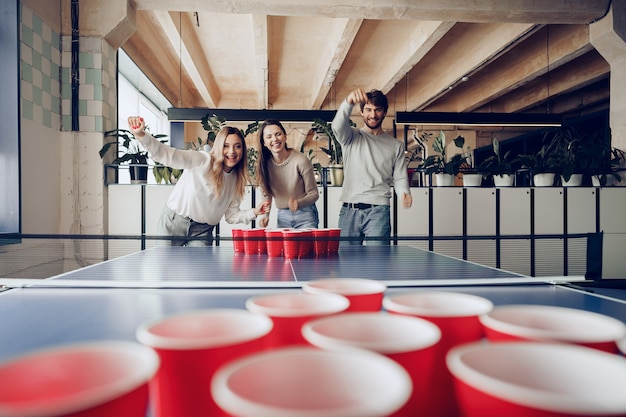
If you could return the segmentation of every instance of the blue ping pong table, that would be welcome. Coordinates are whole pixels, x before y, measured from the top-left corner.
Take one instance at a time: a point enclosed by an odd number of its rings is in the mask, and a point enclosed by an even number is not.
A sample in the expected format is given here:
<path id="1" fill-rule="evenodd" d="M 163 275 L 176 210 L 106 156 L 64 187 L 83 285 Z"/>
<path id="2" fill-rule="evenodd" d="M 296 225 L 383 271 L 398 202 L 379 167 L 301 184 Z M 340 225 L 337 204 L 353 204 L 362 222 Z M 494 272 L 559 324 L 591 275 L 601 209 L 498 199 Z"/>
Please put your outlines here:
<path id="1" fill-rule="evenodd" d="M 162 247 L 150 249 L 45 279 L 0 279 L 5 289 L 0 295 L 0 361 L 29 351 L 64 343 L 110 339 L 135 340 L 135 330 L 143 321 L 185 311 L 212 308 L 245 308 L 245 301 L 252 296 L 270 292 L 296 290 L 301 287 L 303 281 L 325 277 L 358 277 L 382 280 L 388 285 L 387 294 L 411 291 L 443 290 L 474 294 L 490 299 L 495 305 L 510 304 L 543 304 L 582 309 L 608 315 L 626 322 L 626 300 L 574 288 L 579 277 L 534 278 L 488 267 L 408 246 L 356 246 L 341 248 L 338 255 L 322 258 L 288 259 L 235 253 L 228 247 Z"/>

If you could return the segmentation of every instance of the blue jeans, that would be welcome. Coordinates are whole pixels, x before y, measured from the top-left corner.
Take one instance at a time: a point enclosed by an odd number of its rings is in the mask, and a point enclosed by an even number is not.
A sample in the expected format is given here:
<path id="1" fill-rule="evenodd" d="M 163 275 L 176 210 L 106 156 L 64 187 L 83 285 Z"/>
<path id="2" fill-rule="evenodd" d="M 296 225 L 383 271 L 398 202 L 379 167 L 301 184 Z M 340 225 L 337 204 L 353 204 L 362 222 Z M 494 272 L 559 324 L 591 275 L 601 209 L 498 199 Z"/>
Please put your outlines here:
<path id="1" fill-rule="evenodd" d="M 175 239 L 159 241 L 159 246 L 211 246 L 213 242 L 213 238 L 212 233 L 215 226 L 204 223 L 198 223 L 187 217 L 182 216 L 165 206 L 157 223 L 157 235 L 162 236 L 168 236 L 179 237 Z M 200 238 L 200 240 L 190 239 L 185 238 Z"/>
<path id="2" fill-rule="evenodd" d="M 318 228 L 319 220 L 318 211 L 316 205 L 312 203 L 312 205 L 300 208 L 294 212 L 287 208 L 285 209 L 278 209 L 277 218 L 277 228 L 293 228 L 297 229 L 302 228 Z"/>
<path id="3" fill-rule="evenodd" d="M 341 230 L 341 238 L 347 237 L 351 239 L 341 244 L 361 245 L 365 239 L 367 246 L 376 245 L 389 245 L 391 232 L 390 215 L 390 206 L 384 205 L 380 205 L 365 209 L 355 209 L 341 206 L 339 217 L 339 226 Z"/>

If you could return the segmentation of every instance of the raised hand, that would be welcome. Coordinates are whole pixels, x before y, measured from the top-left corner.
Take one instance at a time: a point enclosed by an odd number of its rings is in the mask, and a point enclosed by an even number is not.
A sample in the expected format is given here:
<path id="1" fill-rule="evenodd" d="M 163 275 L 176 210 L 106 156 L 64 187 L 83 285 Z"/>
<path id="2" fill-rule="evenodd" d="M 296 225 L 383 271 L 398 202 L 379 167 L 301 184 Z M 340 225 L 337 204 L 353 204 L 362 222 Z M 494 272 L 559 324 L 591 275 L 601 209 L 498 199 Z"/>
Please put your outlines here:
<path id="1" fill-rule="evenodd" d="M 128 122 L 129 128 L 135 137 L 142 138 L 145 134 L 145 123 L 143 118 L 138 116 L 128 116 Z"/>

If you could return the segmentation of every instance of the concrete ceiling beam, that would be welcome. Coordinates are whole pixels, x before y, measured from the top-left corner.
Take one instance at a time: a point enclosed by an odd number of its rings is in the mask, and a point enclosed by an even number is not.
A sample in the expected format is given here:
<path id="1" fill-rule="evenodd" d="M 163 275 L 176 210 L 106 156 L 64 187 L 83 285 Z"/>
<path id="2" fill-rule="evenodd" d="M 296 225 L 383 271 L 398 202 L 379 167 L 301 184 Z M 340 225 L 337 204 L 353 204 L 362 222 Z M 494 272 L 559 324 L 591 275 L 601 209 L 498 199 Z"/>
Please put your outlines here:
<path id="1" fill-rule="evenodd" d="M 269 105 L 269 98 L 268 85 L 269 81 L 268 32 L 268 19 L 267 15 L 253 15 L 252 20 L 254 35 L 254 48 L 256 59 L 256 76 L 258 96 L 258 107 L 262 109 L 267 109 Z"/>
<path id="2" fill-rule="evenodd" d="M 504 24 L 494 23 L 481 25 L 469 24 L 457 24 L 439 43 L 435 51 L 429 54 L 421 61 L 418 69 L 412 71 L 408 74 L 409 80 L 407 90 L 407 108 L 411 111 L 421 111 L 449 92 L 450 87 L 457 85 L 467 76 L 494 59 L 504 50 L 521 37 L 527 36 L 537 26 L 526 24 Z"/>
<path id="3" fill-rule="evenodd" d="M 336 24 L 335 36 L 329 36 L 330 50 L 333 53 L 325 60 L 320 60 L 321 69 L 317 73 L 321 75 L 317 80 L 313 80 L 311 96 L 313 100 L 311 105 L 311 109 L 321 109 L 324 102 L 328 96 L 331 88 L 335 82 L 336 76 L 344 62 L 346 57 L 363 21 L 362 19 L 337 19 Z"/>
<path id="4" fill-rule="evenodd" d="M 175 52 L 176 56 L 181 62 L 181 66 L 185 69 L 193 84 L 204 101 L 204 107 L 215 107 L 217 101 L 209 91 L 201 74 L 187 46 L 188 41 L 190 44 L 190 48 L 197 49 L 201 49 L 193 44 L 193 37 L 186 36 L 183 42 L 178 27 L 173 20 L 169 12 L 165 11 L 153 11 L 154 15 L 162 28 L 172 48 Z M 197 59 L 201 59 L 198 55 L 195 55 Z M 203 78 L 207 78 L 206 72 Z"/>
<path id="5" fill-rule="evenodd" d="M 134 0 L 137 7 L 144 10 L 196 11 L 205 10 L 208 6 L 214 13 L 263 14 L 279 16 L 312 16 L 337 18 L 396 19 L 474 22 L 544 23 L 587 24 L 605 15 L 611 2 L 607 0 L 578 0 L 574 2 L 570 0 L 475 0 L 470 2 L 462 0 L 345 0 L 339 3 L 334 0 L 312 0 L 308 1 L 274 0 L 241 1 L 233 0 L 212 0 L 209 6 L 205 0 Z"/>
<path id="6" fill-rule="evenodd" d="M 475 76 L 470 76 L 467 82 L 461 83 L 441 100 L 428 107 L 428 111 L 450 111 L 465 112 L 472 111 L 491 101 L 544 75 L 549 71 L 553 71 L 565 64 L 578 58 L 593 49 L 589 41 L 589 31 L 587 25 L 564 25 L 543 28 L 524 41 L 523 46 L 516 54 L 506 54 L 493 61 Z"/>

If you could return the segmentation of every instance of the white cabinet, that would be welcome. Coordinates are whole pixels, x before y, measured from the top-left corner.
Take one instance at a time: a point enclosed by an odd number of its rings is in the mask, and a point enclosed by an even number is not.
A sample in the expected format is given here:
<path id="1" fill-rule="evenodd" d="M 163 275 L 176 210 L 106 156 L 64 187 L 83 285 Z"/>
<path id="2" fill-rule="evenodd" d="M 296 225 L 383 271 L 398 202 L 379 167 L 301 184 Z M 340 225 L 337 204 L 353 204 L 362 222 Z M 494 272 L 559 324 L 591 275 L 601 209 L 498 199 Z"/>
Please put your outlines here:
<path id="1" fill-rule="evenodd" d="M 463 187 L 436 187 L 431 189 L 433 201 L 432 211 L 433 231 L 434 236 L 459 236 L 463 235 Z M 433 245 L 433 251 L 458 258 L 462 258 L 463 254 L 463 241 L 457 240 L 436 240 Z"/>
<path id="2" fill-rule="evenodd" d="M 398 240 L 398 245 L 406 245 L 418 247 L 422 249 L 429 249 L 429 244 L 428 240 L 409 240 L 408 237 L 412 236 L 425 237 L 429 237 L 430 215 L 430 188 L 425 187 L 423 188 L 411 188 L 412 204 L 411 208 L 407 209 L 402 206 L 401 202 L 398 203 L 397 218 L 397 235 L 400 237 L 407 237 L 408 240 Z"/>
<path id="3" fill-rule="evenodd" d="M 604 232 L 603 247 L 603 278 L 624 278 L 626 275 L 626 188 L 622 187 L 605 187 L 600 190 L 600 230 Z"/>
<path id="4" fill-rule="evenodd" d="M 578 234 L 595 233 L 596 229 L 596 216 L 597 212 L 596 207 L 598 189 L 589 187 L 565 188 L 567 221 L 566 224 L 568 234 Z M 587 238 L 572 238 L 567 240 L 567 257 L 568 275 L 585 275 L 587 268 Z"/>
<path id="5" fill-rule="evenodd" d="M 540 187 L 534 189 L 534 210 L 535 234 L 542 235 L 562 235 L 564 232 L 564 210 L 563 189 L 552 187 Z M 562 238 L 546 238 L 544 239 L 537 239 L 535 243 L 535 275 L 540 276 L 560 276 L 564 274 L 564 243 Z"/>
<path id="6" fill-rule="evenodd" d="M 466 198 L 466 232 L 468 236 L 495 236 L 497 219 L 496 212 L 496 188 L 465 188 Z M 467 260 L 489 266 L 496 267 L 497 263 L 496 254 L 496 240 L 467 240 Z"/>
<path id="7" fill-rule="evenodd" d="M 500 206 L 499 219 L 500 235 L 505 236 L 528 236 L 531 232 L 531 189 L 523 187 L 504 187 L 498 189 Z M 518 239 L 502 239 L 500 243 L 500 248 L 501 260 L 500 267 L 506 270 L 526 275 L 531 274 L 531 266 L 529 261 L 531 248 L 530 239 L 524 238 Z"/>

